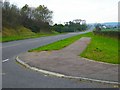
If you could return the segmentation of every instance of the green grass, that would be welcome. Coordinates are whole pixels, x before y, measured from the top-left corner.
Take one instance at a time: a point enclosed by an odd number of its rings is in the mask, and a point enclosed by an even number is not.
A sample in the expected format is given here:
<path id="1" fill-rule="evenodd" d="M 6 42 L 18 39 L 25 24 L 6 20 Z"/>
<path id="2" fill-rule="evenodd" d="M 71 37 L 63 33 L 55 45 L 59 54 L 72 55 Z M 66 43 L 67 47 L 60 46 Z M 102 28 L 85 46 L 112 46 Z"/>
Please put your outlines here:
<path id="1" fill-rule="evenodd" d="M 90 59 L 98 61 L 110 63 L 115 64 L 120 64 L 120 62 L 118 60 L 118 40 L 114 38 L 111 38 L 103 36 L 95 35 L 91 35 L 92 39 L 91 43 L 90 43 L 86 49 L 80 56 Z"/>
<path id="2" fill-rule="evenodd" d="M 85 33 L 87 34 L 83 34 L 75 36 L 62 40 L 56 42 L 43 46 L 29 50 L 29 52 L 33 52 L 48 51 L 55 50 L 59 50 L 71 44 L 82 37 L 91 37 L 91 42 L 88 46 L 80 56 L 90 59 L 98 61 L 110 63 L 115 64 L 120 64 L 120 62 L 118 62 L 118 40 L 114 38 L 105 37 L 103 36 L 95 35 L 92 33 Z"/>
<path id="3" fill-rule="evenodd" d="M 46 45 L 41 47 L 35 48 L 31 50 L 28 51 L 30 52 L 34 52 L 47 51 L 55 50 L 59 50 L 71 44 L 77 40 L 84 36 L 90 36 L 91 33 L 85 33 L 87 34 L 83 34 L 71 37 L 66 39 L 60 40 L 56 42 Z"/>
<path id="4" fill-rule="evenodd" d="M 45 36 L 58 35 L 59 33 L 54 31 L 47 33 L 42 32 L 44 33 L 38 33 L 30 32 L 32 31 L 22 26 L 19 26 L 18 29 L 14 30 L 16 29 L 10 28 L 3 28 L 2 36 L 0 36 L 0 42 L 6 42 L 10 41 L 21 40 L 31 38 L 36 38 Z"/>
<path id="5" fill-rule="evenodd" d="M 21 40 L 31 38 L 36 38 L 45 36 L 58 35 L 58 34 L 51 33 L 51 34 L 42 33 L 42 35 L 40 32 L 39 34 L 31 35 L 20 35 L 10 36 L 6 36 L 0 37 L 0 40 L 2 40 L 2 42 L 6 42 L 10 41 Z"/>

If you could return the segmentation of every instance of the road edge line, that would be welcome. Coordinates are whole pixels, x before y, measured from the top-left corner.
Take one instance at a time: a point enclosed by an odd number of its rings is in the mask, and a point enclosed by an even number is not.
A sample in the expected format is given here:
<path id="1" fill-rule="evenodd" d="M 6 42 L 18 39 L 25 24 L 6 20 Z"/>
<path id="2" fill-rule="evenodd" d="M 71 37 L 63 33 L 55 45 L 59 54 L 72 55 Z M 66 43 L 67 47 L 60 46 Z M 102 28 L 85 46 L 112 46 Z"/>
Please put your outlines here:
<path id="1" fill-rule="evenodd" d="M 9 61 L 11 59 L 4 59 L 6 60 L 2 60 L 2 63 Z"/>
<path id="2" fill-rule="evenodd" d="M 91 62 L 94 62 L 102 64 L 112 65 L 116 66 L 114 65 L 120 65 L 118 64 L 114 64 L 105 62 L 99 61 L 94 60 L 83 57 L 80 56 L 80 58 L 84 59 Z"/>
<path id="3" fill-rule="evenodd" d="M 111 84 L 115 84 L 120 85 L 120 83 L 119 82 L 111 81 L 101 80 L 88 78 L 82 77 L 69 76 L 62 74 L 58 73 L 45 70 L 36 68 L 37 67 L 33 67 L 31 66 L 19 59 L 18 55 L 15 59 L 17 60 L 15 61 L 19 63 L 24 66 L 25 66 L 25 67 L 35 71 L 40 72 L 44 74 L 50 75 L 62 78 L 75 79 L 84 80 L 89 81 L 102 83 Z"/>

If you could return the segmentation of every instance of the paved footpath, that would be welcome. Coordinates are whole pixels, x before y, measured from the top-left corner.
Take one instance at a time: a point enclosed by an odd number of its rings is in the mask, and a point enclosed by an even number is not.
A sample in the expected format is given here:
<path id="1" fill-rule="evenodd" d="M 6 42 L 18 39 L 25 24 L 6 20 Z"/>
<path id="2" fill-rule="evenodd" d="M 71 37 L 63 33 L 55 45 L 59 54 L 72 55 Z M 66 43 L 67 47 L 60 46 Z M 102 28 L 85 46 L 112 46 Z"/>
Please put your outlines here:
<path id="1" fill-rule="evenodd" d="M 24 53 L 19 56 L 20 59 L 31 66 L 32 66 L 45 70 L 53 72 L 61 73 L 62 74 L 71 76 L 82 77 L 94 79 L 100 80 L 104 80 L 114 82 L 118 82 L 118 65 L 109 64 L 96 62 L 91 60 L 88 60 L 79 56 L 81 52 L 85 49 L 90 42 L 91 38 L 85 37 L 83 37 L 74 43 L 60 50 L 54 51 L 50 51 L 34 52 L 30 52 Z"/>

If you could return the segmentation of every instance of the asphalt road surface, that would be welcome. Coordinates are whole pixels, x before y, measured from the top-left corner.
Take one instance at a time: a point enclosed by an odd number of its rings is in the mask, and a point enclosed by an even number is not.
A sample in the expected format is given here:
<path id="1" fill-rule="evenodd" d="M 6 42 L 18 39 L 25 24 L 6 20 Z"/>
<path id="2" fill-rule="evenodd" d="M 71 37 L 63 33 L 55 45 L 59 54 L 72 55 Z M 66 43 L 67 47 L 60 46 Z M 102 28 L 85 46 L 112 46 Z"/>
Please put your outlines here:
<path id="1" fill-rule="evenodd" d="M 114 85 L 98 83 L 94 82 L 84 81 L 73 80 L 62 78 L 55 77 L 51 76 L 47 76 L 41 73 L 30 70 L 25 68 L 17 63 L 16 64 L 15 57 L 21 53 L 25 52 L 30 49 L 47 44 L 54 42 L 58 40 L 59 40 L 73 36 L 78 34 L 85 33 L 85 32 L 77 33 L 71 33 L 62 35 L 52 36 L 44 37 L 33 39 L 22 40 L 9 42 L 3 43 L 1 49 L 2 47 L 2 88 L 90 88 L 97 87 L 95 88 L 104 87 L 102 88 L 110 87 L 114 87 Z"/>

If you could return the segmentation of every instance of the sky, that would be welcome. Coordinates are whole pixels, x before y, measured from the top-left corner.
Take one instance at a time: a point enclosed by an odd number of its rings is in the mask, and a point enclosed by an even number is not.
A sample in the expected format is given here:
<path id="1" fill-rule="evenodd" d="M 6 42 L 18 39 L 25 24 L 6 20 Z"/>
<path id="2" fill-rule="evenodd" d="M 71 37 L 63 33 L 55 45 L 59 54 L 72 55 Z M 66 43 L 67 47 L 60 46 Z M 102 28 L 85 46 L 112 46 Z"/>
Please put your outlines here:
<path id="1" fill-rule="evenodd" d="M 86 20 L 87 23 L 96 23 L 113 22 L 117 22 L 118 20 L 118 3 L 120 0 L 9 0 L 10 2 L 11 3 L 17 5 L 19 7 L 21 7 L 25 5 L 26 4 L 27 4 L 31 7 L 36 7 L 40 5 L 44 5 L 48 7 L 49 10 L 53 11 L 53 19 L 52 19 L 54 23 L 61 23 L 63 24 L 65 22 L 71 21 L 75 19 L 81 19 Z"/>

